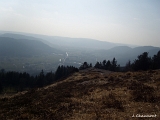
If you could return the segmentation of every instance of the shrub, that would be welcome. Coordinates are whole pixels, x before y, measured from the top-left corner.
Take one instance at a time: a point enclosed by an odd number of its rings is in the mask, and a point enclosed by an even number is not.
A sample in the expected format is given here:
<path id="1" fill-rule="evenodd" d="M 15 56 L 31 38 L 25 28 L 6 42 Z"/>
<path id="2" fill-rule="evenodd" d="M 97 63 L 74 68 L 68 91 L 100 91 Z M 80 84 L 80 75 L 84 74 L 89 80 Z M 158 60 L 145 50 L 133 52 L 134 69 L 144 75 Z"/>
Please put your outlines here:
<path id="1" fill-rule="evenodd" d="M 126 74 L 127 76 L 131 76 L 131 72 L 127 72 Z"/>
<path id="2" fill-rule="evenodd" d="M 142 87 L 143 84 L 137 81 L 131 81 L 131 83 L 129 83 L 128 88 L 128 89 L 132 90 L 136 90 Z"/>
<path id="3" fill-rule="evenodd" d="M 123 106 L 122 101 L 121 101 L 117 99 L 116 98 L 114 94 L 112 93 L 109 94 L 109 95 L 102 98 L 103 100 L 102 104 L 103 104 L 104 107 L 108 108 L 112 108 L 117 109 L 123 111 L 124 111 L 124 107 Z"/>
<path id="4" fill-rule="evenodd" d="M 151 103 L 156 102 L 157 97 L 156 96 L 155 89 L 153 87 L 145 85 L 141 83 L 135 82 L 132 83 L 133 86 L 130 87 L 130 89 L 133 89 L 132 94 L 133 100 L 137 102 L 153 102 Z"/>
<path id="5" fill-rule="evenodd" d="M 103 77 L 106 78 L 108 78 L 108 76 Z"/>
<path id="6" fill-rule="evenodd" d="M 109 83 L 110 82 L 114 81 L 114 77 L 112 76 L 111 75 L 108 79 Z"/>

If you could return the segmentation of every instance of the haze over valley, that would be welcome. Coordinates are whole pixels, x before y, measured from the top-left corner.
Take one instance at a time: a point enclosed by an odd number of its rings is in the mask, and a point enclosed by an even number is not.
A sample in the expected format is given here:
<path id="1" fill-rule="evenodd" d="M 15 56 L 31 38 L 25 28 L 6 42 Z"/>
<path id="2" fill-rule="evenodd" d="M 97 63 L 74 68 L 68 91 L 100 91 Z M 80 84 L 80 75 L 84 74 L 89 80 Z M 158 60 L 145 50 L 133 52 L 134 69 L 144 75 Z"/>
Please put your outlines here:
<path id="1" fill-rule="evenodd" d="M 159 47 L 147 46 L 141 46 L 131 45 L 101 41 L 92 39 L 80 38 L 73 38 L 53 36 L 49 36 L 34 34 L 21 33 L 9 32 L 1 32 L 0 39 L 0 54 L 1 60 L 0 58 L 1 63 L 0 68 L 9 71 L 30 72 L 28 73 L 34 74 L 39 73 L 42 69 L 46 72 L 53 71 L 55 71 L 59 65 L 63 65 L 67 66 L 71 65 L 79 68 L 85 61 L 94 65 L 97 61 L 110 60 L 111 60 L 115 57 L 121 67 L 125 66 L 126 64 L 129 60 L 132 62 L 136 59 L 138 55 L 144 52 L 148 52 L 151 57 L 157 53 L 160 49 Z"/>

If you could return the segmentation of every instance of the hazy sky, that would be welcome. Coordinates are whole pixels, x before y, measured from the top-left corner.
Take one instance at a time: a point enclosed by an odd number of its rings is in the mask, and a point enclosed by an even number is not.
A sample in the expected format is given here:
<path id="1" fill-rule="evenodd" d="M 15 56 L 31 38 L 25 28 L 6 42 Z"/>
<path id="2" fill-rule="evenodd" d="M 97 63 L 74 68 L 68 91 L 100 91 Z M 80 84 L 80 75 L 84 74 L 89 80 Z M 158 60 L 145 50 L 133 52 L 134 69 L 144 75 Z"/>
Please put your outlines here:
<path id="1" fill-rule="evenodd" d="M 59 36 L 72 37 L 91 38 L 106 41 L 120 43 L 134 44 L 141 45 L 147 45 L 160 46 L 160 0 L 0 0 L 0 30 L 11 31 L 17 31 L 22 32 L 43 34 L 48 35 Z"/>

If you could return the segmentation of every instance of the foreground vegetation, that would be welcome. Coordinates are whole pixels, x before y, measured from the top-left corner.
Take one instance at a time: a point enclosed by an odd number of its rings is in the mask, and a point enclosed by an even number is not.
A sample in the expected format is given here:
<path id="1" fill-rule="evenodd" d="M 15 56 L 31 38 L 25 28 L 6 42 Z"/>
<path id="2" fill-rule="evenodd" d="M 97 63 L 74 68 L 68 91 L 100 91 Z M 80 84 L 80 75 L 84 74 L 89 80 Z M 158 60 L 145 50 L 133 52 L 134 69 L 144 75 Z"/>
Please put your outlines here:
<path id="1" fill-rule="evenodd" d="M 66 77 L 70 75 L 75 72 L 78 72 L 78 69 L 72 66 L 66 66 L 68 67 L 63 66 L 59 66 L 56 71 L 55 73 L 51 71 L 46 74 L 44 74 L 43 70 L 37 75 L 35 77 L 25 72 L 24 73 L 14 72 L 5 72 L 5 70 L 1 70 L 0 73 L 0 93 L 7 93 L 23 91 L 28 89 L 33 88 L 42 87 L 51 84 L 56 81 L 64 77 Z"/>
<path id="2" fill-rule="evenodd" d="M 155 117 L 149 119 L 159 120 L 160 118 L 160 83 L 160 70 L 154 70 L 134 72 L 128 72 L 124 73 L 120 72 L 113 72 L 92 68 L 75 73 L 62 81 L 57 82 L 51 85 L 41 88 L 34 89 L 24 92 L 19 93 L 12 96 L 2 95 L 0 101 L 0 118 L 3 119 L 51 119 L 60 120 L 65 119 L 72 120 L 70 119 L 79 120 L 103 120 L 107 119 L 110 120 L 114 119 L 121 120 L 128 120 L 133 119 L 133 115 L 141 114 L 142 115 L 158 115 Z M 141 118 L 135 117 L 134 120 L 144 119 L 148 118 Z"/>

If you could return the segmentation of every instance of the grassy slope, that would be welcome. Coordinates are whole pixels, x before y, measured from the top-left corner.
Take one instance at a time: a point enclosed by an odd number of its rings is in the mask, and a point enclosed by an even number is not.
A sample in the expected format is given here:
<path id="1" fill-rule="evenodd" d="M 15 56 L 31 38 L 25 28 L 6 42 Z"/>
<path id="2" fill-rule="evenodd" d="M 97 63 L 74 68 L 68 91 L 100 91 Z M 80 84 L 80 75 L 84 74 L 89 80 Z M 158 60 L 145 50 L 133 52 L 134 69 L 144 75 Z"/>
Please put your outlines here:
<path id="1" fill-rule="evenodd" d="M 74 74 L 64 80 L 43 88 L 32 90 L 23 94 L 16 95 L 11 97 L 4 97 L 0 99 L 0 118 L 3 119 L 52 119 L 59 120 L 64 119 L 68 120 L 72 119 L 79 120 L 85 119 L 86 120 L 101 120 L 106 119 L 113 120 L 111 119 L 124 120 L 128 120 L 133 119 L 132 116 L 134 114 L 155 114 L 159 117 L 148 119 L 159 120 L 160 118 L 160 70 L 155 71 L 118 73 L 95 69 L 90 69 L 88 70 L 84 70 Z M 135 120 L 142 119 L 140 118 L 133 118 Z"/>

